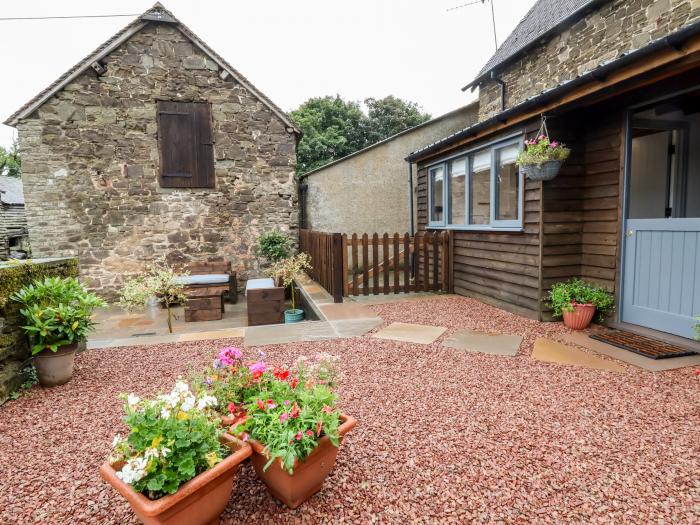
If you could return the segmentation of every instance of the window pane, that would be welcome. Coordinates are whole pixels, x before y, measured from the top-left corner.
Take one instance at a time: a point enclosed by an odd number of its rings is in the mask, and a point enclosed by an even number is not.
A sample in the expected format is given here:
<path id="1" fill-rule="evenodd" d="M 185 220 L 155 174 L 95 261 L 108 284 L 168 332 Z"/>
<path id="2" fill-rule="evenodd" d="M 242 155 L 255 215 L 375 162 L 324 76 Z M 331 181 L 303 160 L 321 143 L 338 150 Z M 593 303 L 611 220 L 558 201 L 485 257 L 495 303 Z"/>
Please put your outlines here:
<path id="1" fill-rule="evenodd" d="M 490 224 L 490 189 L 491 167 L 491 157 L 490 150 L 486 150 L 475 154 L 472 158 L 472 167 L 470 177 L 470 202 L 469 204 L 470 216 L 469 224 Z"/>
<path id="2" fill-rule="evenodd" d="M 444 170 L 442 166 L 430 169 L 430 193 L 432 206 L 430 212 L 430 222 L 443 222 L 444 216 L 444 204 L 443 199 L 444 195 L 443 191 L 444 185 Z"/>
<path id="3" fill-rule="evenodd" d="M 518 220 L 518 212 L 519 176 L 515 160 L 518 150 L 517 145 L 513 145 L 497 150 L 496 149 L 497 161 L 496 192 L 496 205 L 495 216 L 496 220 Z"/>
<path id="4" fill-rule="evenodd" d="M 460 158 L 450 162 L 448 167 L 450 176 L 449 194 L 450 204 L 450 215 L 449 224 L 465 224 L 466 214 L 465 215 L 466 164 L 466 158 Z"/>

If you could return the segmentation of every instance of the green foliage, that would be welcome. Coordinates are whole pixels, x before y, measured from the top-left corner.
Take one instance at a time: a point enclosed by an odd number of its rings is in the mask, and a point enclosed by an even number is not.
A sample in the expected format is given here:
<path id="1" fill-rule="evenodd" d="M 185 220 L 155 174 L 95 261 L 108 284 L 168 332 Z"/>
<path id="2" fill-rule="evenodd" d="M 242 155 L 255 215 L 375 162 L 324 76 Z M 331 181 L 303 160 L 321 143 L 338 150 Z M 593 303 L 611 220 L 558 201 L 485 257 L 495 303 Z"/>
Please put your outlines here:
<path id="1" fill-rule="evenodd" d="M 292 247 L 292 242 L 288 234 L 278 230 L 274 230 L 263 234 L 259 237 L 259 253 L 269 261 L 273 263 L 289 257 Z"/>
<path id="2" fill-rule="evenodd" d="M 311 257 L 306 253 L 302 252 L 294 256 L 276 262 L 271 268 L 266 271 L 266 275 L 274 278 L 275 280 L 280 279 L 285 287 L 289 287 L 291 292 L 292 305 L 292 309 L 295 309 L 295 294 L 294 281 L 302 275 L 302 273 L 311 267 Z"/>
<path id="3" fill-rule="evenodd" d="M 71 277 L 77 277 L 78 273 L 78 265 L 76 259 L 71 259 L 54 264 L 38 264 L 30 259 L 25 261 L 11 260 L 4 264 L 0 269 L 0 309 L 6 305 L 12 295 L 19 291 L 22 288 L 37 280 L 42 280 L 46 277 L 53 276 L 66 278 Z"/>
<path id="4" fill-rule="evenodd" d="M 526 148 L 518 154 L 516 161 L 516 165 L 522 165 L 541 164 L 548 161 L 564 161 L 570 156 L 570 149 L 566 148 L 565 145 L 555 141 L 551 141 L 545 135 L 541 135 L 535 139 L 525 141 Z"/>
<path id="5" fill-rule="evenodd" d="M 113 443 L 114 449 L 110 458 L 111 463 L 126 462 L 116 475 L 123 481 L 132 485 L 134 489 L 152 499 L 175 493 L 181 485 L 220 462 L 227 453 L 227 448 L 218 441 L 223 432 L 219 427 L 218 415 L 210 409 L 217 403 L 214 398 L 206 396 L 195 397 L 185 382 L 178 381 L 170 394 L 158 396 L 155 400 L 141 400 L 136 396 L 123 394 L 125 414 L 124 422 L 129 429 L 129 435 L 124 439 L 117 435 Z"/>
<path id="6" fill-rule="evenodd" d="M 32 344 L 32 353 L 36 354 L 46 349 L 55 352 L 62 346 L 85 340 L 95 324 L 91 317 L 96 308 L 105 307 L 107 303 L 89 291 L 75 278 L 48 277 L 24 287 L 11 298 L 24 306 L 20 311 L 24 317 L 26 325 L 22 327 L 28 335 Z"/>
<path id="7" fill-rule="evenodd" d="M 38 378 L 36 372 L 36 370 L 33 365 L 30 365 L 24 369 L 25 380 L 19 387 L 19 388 L 10 394 L 10 399 L 15 400 L 19 399 L 23 394 L 33 386 L 38 383 Z"/>
<path id="8" fill-rule="evenodd" d="M 10 149 L 6 149 L 0 145 L 0 175 L 5 175 L 15 177 L 21 177 L 21 157 L 16 139 L 15 139 Z"/>
<path id="9" fill-rule="evenodd" d="M 560 317 L 563 311 L 572 312 L 574 304 L 593 304 L 597 308 L 599 319 L 603 318 L 605 313 L 614 308 L 614 299 L 612 294 L 601 288 L 595 286 L 580 279 L 574 278 L 566 282 L 557 283 L 553 285 L 549 293 L 549 301 L 555 317 Z"/>
<path id="10" fill-rule="evenodd" d="M 188 275 L 188 272 L 177 273 L 167 262 L 165 257 L 161 256 L 146 267 L 146 272 L 126 281 L 122 288 L 119 305 L 128 311 L 138 310 L 145 307 L 151 297 L 158 297 L 166 306 L 169 331 L 172 334 L 172 316 L 171 305 L 184 303 L 186 299 L 185 286 L 178 281 L 178 276 Z"/>
<path id="11" fill-rule="evenodd" d="M 429 120 L 431 115 L 422 113 L 416 104 L 391 96 L 380 99 L 369 98 L 364 101 L 368 109 L 368 114 L 363 113 L 359 102 L 346 101 L 338 95 L 308 99 L 297 109 L 291 112 L 291 116 L 304 133 L 297 150 L 297 173 L 302 174 L 353 153 L 408 128 Z"/>

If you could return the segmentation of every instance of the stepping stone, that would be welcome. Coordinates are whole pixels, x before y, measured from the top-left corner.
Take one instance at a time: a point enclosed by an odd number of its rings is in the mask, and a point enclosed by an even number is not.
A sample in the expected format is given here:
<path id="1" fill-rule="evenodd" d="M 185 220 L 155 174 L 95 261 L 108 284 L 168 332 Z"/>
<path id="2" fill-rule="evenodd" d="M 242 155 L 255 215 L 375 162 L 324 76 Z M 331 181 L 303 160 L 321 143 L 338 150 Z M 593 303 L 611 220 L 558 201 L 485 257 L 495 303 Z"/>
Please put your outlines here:
<path id="1" fill-rule="evenodd" d="M 578 349 L 549 339 L 539 338 L 535 342 L 531 357 L 536 360 L 548 362 L 578 366 L 595 369 L 618 372 L 624 372 L 626 368 L 614 362 L 600 358 Z"/>
<path id="2" fill-rule="evenodd" d="M 244 346 L 248 347 L 253 346 L 260 346 L 276 344 L 283 344 L 301 341 L 315 341 L 333 339 L 338 337 L 336 332 L 331 323 L 322 321 L 307 321 L 298 323 L 280 324 L 266 325 L 247 327 L 245 333 Z"/>
<path id="3" fill-rule="evenodd" d="M 589 338 L 587 333 L 579 332 L 575 332 L 564 336 L 565 340 L 596 352 L 622 361 L 649 371 L 663 371 L 676 369 L 693 366 L 700 366 L 700 355 L 678 357 L 655 360 L 621 348 L 596 340 Z"/>
<path id="4" fill-rule="evenodd" d="M 376 338 L 424 344 L 429 344 L 433 342 L 447 330 L 445 327 L 440 327 L 403 323 L 395 322 L 372 336 Z"/>
<path id="5" fill-rule="evenodd" d="M 319 305 L 321 311 L 328 321 L 377 318 L 377 315 L 371 310 L 363 305 L 350 303 L 332 303 Z"/>
<path id="6" fill-rule="evenodd" d="M 245 327 L 240 327 L 236 328 L 226 329 L 211 331 L 189 333 L 180 335 L 178 341 L 197 341 L 228 338 L 240 338 L 244 337 L 246 329 Z"/>
<path id="7" fill-rule="evenodd" d="M 453 348 L 473 352 L 478 352 L 497 355 L 508 356 L 515 356 L 523 339 L 521 336 L 478 332 L 467 330 L 455 333 L 443 342 L 443 347 Z"/>

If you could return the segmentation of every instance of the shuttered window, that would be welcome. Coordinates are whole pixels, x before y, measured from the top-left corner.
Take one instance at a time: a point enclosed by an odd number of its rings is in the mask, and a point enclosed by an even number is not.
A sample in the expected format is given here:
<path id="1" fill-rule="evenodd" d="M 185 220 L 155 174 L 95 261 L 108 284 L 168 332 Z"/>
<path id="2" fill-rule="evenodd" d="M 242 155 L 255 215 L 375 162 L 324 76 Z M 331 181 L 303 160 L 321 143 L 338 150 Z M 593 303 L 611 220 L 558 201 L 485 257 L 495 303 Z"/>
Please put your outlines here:
<path id="1" fill-rule="evenodd" d="M 215 187 L 213 147 L 211 124 L 210 107 L 208 103 L 202 103 L 159 101 L 157 105 L 158 117 L 158 134 L 160 154 L 160 186 L 166 188 L 211 188 Z"/>

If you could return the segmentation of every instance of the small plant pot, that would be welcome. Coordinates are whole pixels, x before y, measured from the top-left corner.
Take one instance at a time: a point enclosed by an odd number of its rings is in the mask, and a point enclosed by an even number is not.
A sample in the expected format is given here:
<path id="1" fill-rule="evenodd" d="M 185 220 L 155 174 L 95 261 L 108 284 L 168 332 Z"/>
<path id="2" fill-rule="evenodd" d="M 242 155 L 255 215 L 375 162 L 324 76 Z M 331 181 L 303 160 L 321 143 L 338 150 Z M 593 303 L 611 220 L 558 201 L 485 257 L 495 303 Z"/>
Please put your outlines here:
<path id="1" fill-rule="evenodd" d="M 541 164 L 529 164 L 520 166 L 520 172 L 524 174 L 529 179 L 535 181 L 546 181 L 554 179 L 559 173 L 562 163 L 561 161 L 551 160 L 552 161 L 547 161 Z"/>
<path id="2" fill-rule="evenodd" d="M 78 346 L 78 342 L 73 344 L 59 347 L 55 353 L 50 350 L 43 350 L 34 356 L 34 362 L 39 383 L 45 387 L 51 387 L 61 385 L 67 383 L 71 378 L 73 374 L 75 356 Z"/>
<path id="3" fill-rule="evenodd" d="M 279 459 L 275 460 L 265 471 L 264 467 L 269 460 L 264 453 L 265 445 L 253 440 L 251 442 L 253 453 L 251 457 L 251 461 L 258 477 L 265 483 L 271 495 L 281 501 L 288 507 L 294 509 L 319 491 L 335 463 L 339 449 L 333 445 L 328 437 L 324 436 L 319 441 L 318 445 L 308 457 L 295 463 L 293 474 L 289 474 L 283 467 Z M 352 416 L 341 415 L 341 423 L 339 430 L 341 438 L 356 426 L 357 422 Z"/>
<path id="4" fill-rule="evenodd" d="M 285 319 L 285 323 L 294 323 L 301 322 L 304 318 L 304 311 L 300 309 L 292 309 L 288 310 L 285 310 L 284 315 Z"/>
<path id="5" fill-rule="evenodd" d="M 573 303 L 573 311 L 570 312 L 565 310 L 562 313 L 564 325 L 574 330 L 582 330 L 588 327 L 592 320 L 596 310 L 596 307 L 592 304 L 581 304 Z"/>
<path id="6" fill-rule="evenodd" d="M 182 485 L 176 493 L 153 500 L 134 490 L 131 485 L 120 480 L 116 475 L 122 465 L 105 463 L 100 466 L 100 473 L 104 480 L 114 487 L 130 504 L 137 517 L 146 525 L 211 525 L 219 523 L 219 517 L 227 506 L 232 490 L 235 474 L 240 464 L 251 455 L 251 449 L 249 445 L 225 433 L 222 440 L 232 451 L 230 455 L 212 468 L 200 474 Z"/>

